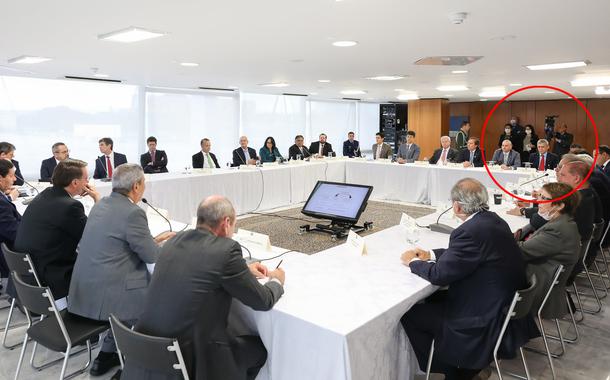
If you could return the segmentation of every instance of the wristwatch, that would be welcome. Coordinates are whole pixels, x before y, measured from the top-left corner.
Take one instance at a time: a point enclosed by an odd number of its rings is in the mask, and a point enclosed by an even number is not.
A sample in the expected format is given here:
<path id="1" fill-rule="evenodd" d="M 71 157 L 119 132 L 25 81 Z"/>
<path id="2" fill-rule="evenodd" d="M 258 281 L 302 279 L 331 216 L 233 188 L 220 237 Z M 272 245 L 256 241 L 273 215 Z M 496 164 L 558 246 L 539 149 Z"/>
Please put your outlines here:
<path id="1" fill-rule="evenodd" d="M 526 208 L 522 207 L 524 208 L 520 208 L 520 214 L 523 216 L 525 216 L 525 212 Z"/>

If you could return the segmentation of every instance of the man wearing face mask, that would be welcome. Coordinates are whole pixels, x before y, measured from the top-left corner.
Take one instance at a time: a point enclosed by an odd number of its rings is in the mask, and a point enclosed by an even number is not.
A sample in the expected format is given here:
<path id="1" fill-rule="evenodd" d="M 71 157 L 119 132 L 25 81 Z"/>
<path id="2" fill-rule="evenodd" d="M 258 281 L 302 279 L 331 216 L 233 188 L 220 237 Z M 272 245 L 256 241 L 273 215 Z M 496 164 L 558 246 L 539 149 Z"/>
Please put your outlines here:
<path id="1" fill-rule="evenodd" d="M 524 147 L 523 144 L 523 140 L 526 134 L 524 127 L 519 124 L 519 117 L 513 116 L 510 121 L 511 130 L 511 134 L 513 137 L 515 139 L 510 141 L 513 142 L 513 149 L 520 153 L 522 152 Z"/>
<path id="2" fill-rule="evenodd" d="M 561 157 L 562 156 L 570 151 L 570 147 L 573 141 L 573 135 L 567 132 L 567 125 L 563 124 L 554 135 L 555 144 L 553 150 L 554 153 Z"/>

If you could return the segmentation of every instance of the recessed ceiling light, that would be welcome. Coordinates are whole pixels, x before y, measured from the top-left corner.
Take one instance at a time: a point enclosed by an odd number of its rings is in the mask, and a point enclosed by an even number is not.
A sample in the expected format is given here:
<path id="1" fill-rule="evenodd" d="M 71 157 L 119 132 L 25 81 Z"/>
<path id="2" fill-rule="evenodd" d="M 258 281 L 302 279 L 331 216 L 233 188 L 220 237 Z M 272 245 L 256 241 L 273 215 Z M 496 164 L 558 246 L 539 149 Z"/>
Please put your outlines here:
<path id="1" fill-rule="evenodd" d="M 340 94 L 347 95 L 362 95 L 367 93 L 366 91 L 362 90 L 345 90 L 340 92 L 342 93 Z"/>
<path id="2" fill-rule="evenodd" d="M 336 41 L 332 43 L 333 46 L 338 47 L 350 47 L 354 46 L 358 44 L 358 42 L 354 41 L 344 40 L 346 41 Z"/>
<path id="3" fill-rule="evenodd" d="M 468 73 L 468 70 L 454 70 L 453 69 L 452 74 L 461 74 Z"/>
<path id="4" fill-rule="evenodd" d="M 381 75 L 383 76 L 377 76 L 369 77 L 365 78 L 370 80 L 385 81 L 390 81 L 399 80 L 404 78 L 404 76 L 394 75 L 389 76 L 385 76 Z"/>
<path id="5" fill-rule="evenodd" d="M 610 85 L 610 76 L 592 76 L 590 77 L 584 77 L 576 79 L 570 82 L 573 87 L 586 86 L 601 86 Z"/>
<path id="6" fill-rule="evenodd" d="M 267 83 L 261 84 L 258 86 L 269 87 L 277 87 L 279 88 L 284 87 L 288 87 L 289 85 L 289 83 L 282 82 L 279 82 L 275 83 Z"/>
<path id="7" fill-rule="evenodd" d="M 554 91 L 544 91 L 545 94 L 553 94 L 557 92 Z"/>
<path id="8" fill-rule="evenodd" d="M 404 100 L 402 101 L 409 100 L 415 100 L 419 99 L 418 95 L 415 93 L 407 93 L 405 94 L 401 94 L 396 97 L 399 100 Z"/>
<path id="9" fill-rule="evenodd" d="M 586 66 L 590 62 L 586 61 L 576 61 L 572 62 L 555 63 L 549 64 L 529 65 L 525 66 L 530 70 L 549 70 L 562 69 L 580 67 Z"/>
<path id="10" fill-rule="evenodd" d="M 446 94 L 443 96 L 448 97 L 452 97 L 455 95 L 450 94 Z"/>
<path id="11" fill-rule="evenodd" d="M 195 67 L 199 66 L 199 64 L 194 62 L 181 62 L 180 65 L 186 67 Z"/>
<path id="12" fill-rule="evenodd" d="M 117 42 L 128 43 L 137 42 L 149 39 L 160 37 L 166 35 L 164 32 L 152 31 L 141 28 L 135 27 L 130 27 L 125 29 L 104 34 L 98 35 L 98 39 L 112 41 Z"/>
<path id="13" fill-rule="evenodd" d="M 598 95 L 610 95 L 610 88 L 606 88 L 601 86 L 595 89 L 595 94 Z"/>
<path id="14" fill-rule="evenodd" d="M 110 76 L 107 74 L 97 73 L 93 75 L 94 77 L 101 78 L 107 78 Z"/>
<path id="15" fill-rule="evenodd" d="M 323 83 L 329 83 L 332 81 L 328 79 L 319 79 L 318 82 Z"/>
<path id="16" fill-rule="evenodd" d="M 510 83 L 509 86 L 514 87 L 519 87 L 523 85 L 520 83 Z"/>
<path id="17" fill-rule="evenodd" d="M 505 96 L 506 96 L 506 92 L 504 88 L 502 87 L 492 87 L 488 88 L 484 88 L 481 93 L 478 94 L 479 97 L 484 98 L 501 98 Z"/>
<path id="18" fill-rule="evenodd" d="M 7 62 L 10 64 L 35 64 L 44 62 L 49 61 L 52 59 L 50 58 L 34 56 L 23 55 L 18 57 L 10 59 Z"/>
<path id="19" fill-rule="evenodd" d="M 443 85 L 445 86 L 440 86 L 436 88 L 439 91 L 444 92 L 463 91 L 467 91 L 469 88 L 467 86 L 463 85 Z"/>

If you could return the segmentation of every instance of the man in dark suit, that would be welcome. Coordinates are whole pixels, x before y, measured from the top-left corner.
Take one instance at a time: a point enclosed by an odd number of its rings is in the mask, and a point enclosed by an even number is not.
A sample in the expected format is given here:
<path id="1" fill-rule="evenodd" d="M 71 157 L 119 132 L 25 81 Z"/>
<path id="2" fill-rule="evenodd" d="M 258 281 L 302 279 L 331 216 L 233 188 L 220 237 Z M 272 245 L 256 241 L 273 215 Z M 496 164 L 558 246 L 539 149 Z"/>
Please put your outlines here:
<path id="1" fill-rule="evenodd" d="M 607 175 L 610 176 L 610 147 L 606 145 L 600 145 L 598 151 L 597 159 L 596 163 L 599 168 Z"/>
<path id="2" fill-rule="evenodd" d="M 52 147 L 53 158 L 51 157 L 42 161 L 40 171 L 40 182 L 51 182 L 51 178 L 54 170 L 58 163 L 68 158 L 69 158 L 69 151 L 66 145 L 61 142 L 56 142 Z"/>
<path id="3" fill-rule="evenodd" d="M 472 137 L 468 139 L 467 145 L 467 149 L 462 150 L 458 155 L 455 162 L 462 163 L 464 167 L 482 167 L 484 166 L 481 152 L 479 146 L 479 138 Z"/>
<path id="4" fill-rule="evenodd" d="M 358 141 L 354 139 L 355 137 L 355 133 L 350 131 L 348 134 L 348 138 L 343 144 L 343 156 L 352 158 L 353 157 L 361 157 L 361 153 Z"/>
<path id="5" fill-rule="evenodd" d="M 510 139 L 513 145 L 513 149 L 520 154 L 523 150 L 523 140 L 526 135 L 525 128 L 520 125 L 520 120 L 518 116 L 512 116 L 510 122 L 511 130 L 511 134 L 512 138 Z"/>
<path id="6" fill-rule="evenodd" d="M 331 144 L 327 142 L 327 135 L 323 133 L 319 135 L 319 142 L 312 142 L 309 149 L 310 154 L 315 155 L 319 157 L 327 157 L 329 152 L 334 152 Z"/>
<path id="7" fill-rule="evenodd" d="M 14 185 L 18 186 L 22 186 L 24 183 L 23 175 L 21 173 L 18 161 L 13 159 L 16 148 L 14 145 L 8 142 L 0 142 L 0 159 L 10 160 L 15 168 L 15 175 L 16 179 Z"/>
<path id="8" fill-rule="evenodd" d="M 168 160 L 165 151 L 156 149 L 157 145 L 157 139 L 153 136 L 147 137 L 147 144 L 149 151 L 141 155 L 140 159 L 141 165 L 145 173 L 151 174 L 154 173 L 164 173 L 168 172 L 167 166 Z"/>
<path id="9" fill-rule="evenodd" d="M 127 162 L 126 155 L 119 153 L 113 152 L 113 139 L 106 137 L 99 140 L 99 149 L 103 156 L 96 157 L 94 177 L 96 179 L 102 179 L 104 178 L 111 179 L 114 171 L 118 166 Z"/>
<path id="10" fill-rule="evenodd" d="M 254 379 L 266 360 L 266 349 L 258 336 L 234 336 L 228 327 L 228 316 L 233 297 L 253 309 L 263 311 L 270 310 L 282 295 L 285 275 L 281 268 L 271 271 L 259 263 L 246 265 L 240 245 L 231 239 L 235 225 L 235 211 L 229 200 L 220 196 L 211 196 L 201 203 L 197 211 L 197 229 L 180 233 L 164 245 L 155 267 L 143 313 L 136 326 L 136 331 L 147 334 L 177 338 L 191 379 L 219 380 L 224 379 Z M 124 372 L 125 378 L 144 379 L 178 379 L 182 377 L 175 371 L 169 376 L 134 367 L 128 360 Z M 259 284 L 257 278 L 270 278 L 264 285 Z M 171 310 L 171 313 L 159 313 L 160 309 Z"/>
<path id="11" fill-rule="evenodd" d="M 201 151 L 197 153 L 192 156 L 192 168 L 220 168 L 219 164 L 214 154 L 210 152 L 211 146 L 211 142 L 208 138 L 204 138 L 200 141 Z"/>
<path id="12" fill-rule="evenodd" d="M 18 197 L 18 191 L 12 187 L 16 179 L 15 174 L 15 166 L 8 160 L 0 160 L 0 243 L 4 243 L 12 250 L 14 243 L 18 228 L 21 220 L 21 216 L 12 202 Z M 4 255 L 0 255 L 0 278 L 9 278 L 9 269 L 4 259 Z M 0 289 L 2 289 L 2 285 L 0 281 Z"/>
<path id="13" fill-rule="evenodd" d="M 554 136 L 555 144 L 553 149 L 553 153 L 557 154 L 561 158 L 564 154 L 569 153 L 571 144 L 573 143 L 573 135 L 567 132 L 568 125 L 564 124 L 555 132 Z"/>
<path id="14" fill-rule="evenodd" d="M 435 150 L 432 156 L 429 160 L 430 164 L 444 165 L 448 162 L 452 162 L 456 159 L 458 155 L 458 151 L 452 148 L 451 147 L 451 140 L 449 136 L 442 136 L 440 140 L 441 144 L 441 148 Z"/>
<path id="15" fill-rule="evenodd" d="M 77 255 L 76 250 L 84 229 L 87 219 L 84 210 L 83 204 L 72 197 L 89 195 L 96 203 L 99 199 L 99 195 L 95 189 L 88 184 L 87 162 L 71 159 L 66 159 L 57 165 L 52 178 L 53 186 L 43 191 L 30 203 L 23 216 L 14 244 L 15 250 L 29 253 L 39 278 L 43 286 L 49 286 L 55 299 L 59 300 L 67 296 L 74 266 Z"/>
<path id="16" fill-rule="evenodd" d="M 289 148 L 288 157 L 293 160 L 297 159 L 297 156 L 300 156 L 301 159 L 306 159 L 311 155 L 308 149 L 304 145 L 304 137 L 301 135 L 297 135 L 295 138 L 295 143 Z"/>
<path id="17" fill-rule="evenodd" d="M 559 158 L 556 154 L 549 152 L 549 142 L 545 139 L 540 139 L 537 143 L 537 148 L 538 152 L 530 154 L 529 161 L 534 169 L 535 168 L 539 171 L 552 170 L 556 168 L 559 163 Z"/>
<path id="18" fill-rule="evenodd" d="M 248 147 L 249 142 L 247 136 L 241 136 L 239 141 L 240 147 L 233 150 L 232 157 L 232 166 L 237 167 L 241 165 L 255 165 L 257 160 L 260 160 L 255 149 Z"/>
<path id="19" fill-rule="evenodd" d="M 444 372 L 448 379 L 472 378 L 479 370 L 485 368 L 492 361 L 495 341 L 502 327 L 505 309 L 512 299 L 516 290 L 525 288 L 527 284 L 524 264 L 520 251 L 507 223 L 493 212 L 488 211 L 488 193 L 484 185 L 472 178 L 466 178 L 457 182 L 451 191 L 454 214 L 464 222 L 450 234 L 449 248 L 430 251 L 416 249 L 404 252 L 400 260 L 410 267 L 412 273 L 438 286 L 449 286 L 448 291 L 434 295 L 422 304 L 415 304 L 400 320 L 415 351 L 421 370 L 426 368 L 431 344 L 435 339 L 435 348 L 432 372 Z M 526 332 L 509 330 L 508 337 L 503 340 L 508 343 L 502 352 L 514 354 L 517 344 L 527 342 Z"/>

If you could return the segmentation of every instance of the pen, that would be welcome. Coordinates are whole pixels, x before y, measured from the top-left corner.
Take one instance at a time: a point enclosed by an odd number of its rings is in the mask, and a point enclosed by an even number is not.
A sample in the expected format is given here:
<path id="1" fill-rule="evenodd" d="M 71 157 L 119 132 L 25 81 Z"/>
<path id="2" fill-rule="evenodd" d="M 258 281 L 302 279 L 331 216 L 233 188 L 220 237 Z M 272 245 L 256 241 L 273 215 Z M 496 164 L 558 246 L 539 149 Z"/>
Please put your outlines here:
<path id="1" fill-rule="evenodd" d="M 281 260 L 280 261 L 276 267 L 275 269 L 278 269 L 282 263 L 283 261 L 283 259 Z"/>

